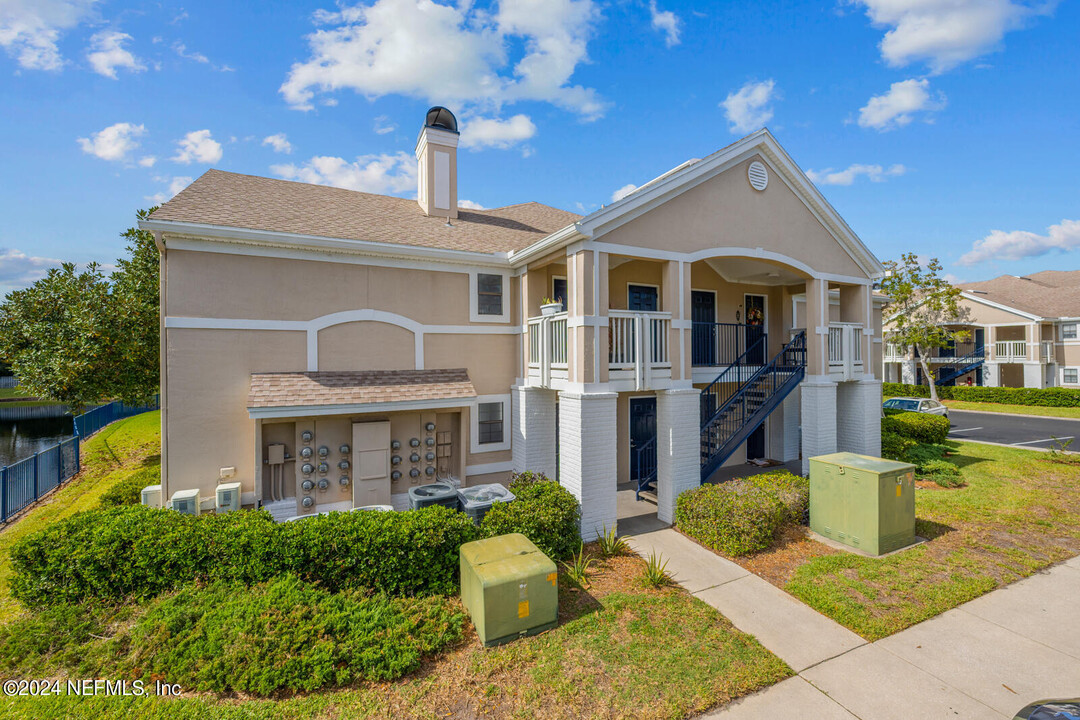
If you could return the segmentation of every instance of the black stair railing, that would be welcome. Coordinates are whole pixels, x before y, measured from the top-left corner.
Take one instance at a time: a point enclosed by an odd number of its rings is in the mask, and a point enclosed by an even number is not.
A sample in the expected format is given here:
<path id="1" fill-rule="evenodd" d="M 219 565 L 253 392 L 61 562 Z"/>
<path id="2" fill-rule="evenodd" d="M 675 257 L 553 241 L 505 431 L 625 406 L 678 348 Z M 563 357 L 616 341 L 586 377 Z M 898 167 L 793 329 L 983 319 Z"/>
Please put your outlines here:
<path id="1" fill-rule="evenodd" d="M 985 361 L 985 346 L 978 346 L 970 353 L 959 358 L 952 359 L 947 363 L 939 365 L 937 369 L 937 382 L 940 383 L 948 382 L 974 369 L 980 365 Z"/>
<path id="2" fill-rule="evenodd" d="M 738 390 L 748 377 L 763 366 L 752 361 L 764 356 L 767 346 L 767 336 L 763 334 L 753 342 L 707 386 L 701 392 L 701 423 L 703 427 L 722 405 Z"/>
<path id="3" fill-rule="evenodd" d="M 706 479 L 746 439 L 801 381 L 805 374 L 806 358 L 806 336 L 803 330 L 795 336 L 779 353 L 732 389 L 725 390 L 726 398 L 713 409 L 705 404 L 712 399 L 702 401 L 701 451 L 702 480 Z M 713 383 L 719 383 L 732 368 L 727 368 Z"/>
<path id="4" fill-rule="evenodd" d="M 634 454 L 635 472 L 637 479 L 637 487 L 635 493 L 635 499 L 640 500 L 641 492 L 654 491 L 658 468 L 657 461 L 657 450 L 656 437 L 636 448 Z"/>
<path id="5" fill-rule="evenodd" d="M 692 323 L 691 341 L 691 355 L 692 365 L 696 367 L 726 366 L 736 362 L 745 354 L 749 346 L 764 338 L 766 334 L 764 326 L 730 323 L 700 322 L 696 321 Z M 763 354 L 758 354 L 759 365 Z M 763 342 L 761 348 L 767 347 Z"/>

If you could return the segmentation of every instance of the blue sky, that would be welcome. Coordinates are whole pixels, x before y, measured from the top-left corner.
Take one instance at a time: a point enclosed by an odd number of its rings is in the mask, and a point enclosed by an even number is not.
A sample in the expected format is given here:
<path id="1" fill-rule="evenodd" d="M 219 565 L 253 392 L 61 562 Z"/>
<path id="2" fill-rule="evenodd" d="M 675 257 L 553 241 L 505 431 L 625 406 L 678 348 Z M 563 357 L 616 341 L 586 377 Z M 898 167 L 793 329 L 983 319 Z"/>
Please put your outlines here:
<path id="1" fill-rule="evenodd" d="M 872 250 L 885 260 L 908 250 L 941 258 L 951 276 L 963 280 L 1080 267 L 1080 12 L 1076 0 L 843 0 L 839 2 L 715 3 L 666 0 L 510 0 L 456 4 L 426 0 L 370 0 L 355 5 L 324 2 L 198 3 L 130 3 L 107 0 L 0 0 L 0 291 L 25 285 L 59 260 L 112 262 L 123 250 L 118 234 L 133 223 L 134 211 L 170 196 L 209 167 L 408 196 L 415 194 L 413 145 L 426 108 L 435 102 L 452 107 L 463 122 L 458 194 L 483 208 L 533 200 L 584 213 L 692 157 L 701 157 L 766 124 Z"/>

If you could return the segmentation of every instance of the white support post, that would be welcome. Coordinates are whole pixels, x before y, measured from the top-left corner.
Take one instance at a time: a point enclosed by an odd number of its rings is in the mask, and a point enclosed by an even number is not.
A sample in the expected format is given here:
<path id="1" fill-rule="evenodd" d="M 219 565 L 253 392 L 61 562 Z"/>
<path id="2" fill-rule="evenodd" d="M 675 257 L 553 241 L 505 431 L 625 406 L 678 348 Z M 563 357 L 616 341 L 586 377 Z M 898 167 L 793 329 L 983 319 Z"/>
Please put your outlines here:
<path id="1" fill-rule="evenodd" d="M 679 494 L 700 484 L 700 441 L 701 433 L 699 425 L 700 390 L 695 388 L 669 390 L 657 393 L 657 482 L 658 520 L 667 523 L 674 523 L 675 505 Z"/>
<path id="2" fill-rule="evenodd" d="M 790 462 L 798 459 L 800 455 L 800 406 L 801 390 L 797 387 L 783 400 L 783 450 L 781 458 L 783 462 Z"/>
<path id="3" fill-rule="evenodd" d="M 535 387 L 513 386 L 512 391 L 511 447 L 514 472 L 532 471 L 543 473 L 553 480 L 556 476 L 556 460 L 555 453 L 556 423 L 555 414 L 556 392 Z"/>
<path id="4" fill-rule="evenodd" d="M 826 376 L 807 376 L 801 386 L 801 412 L 802 470 L 804 475 L 809 473 L 809 458 L 816 456 L 837 452 L 837 424 L 836 420 L 837 402 L 837 383 L 833 382 Z"/>
<path id="5" fill-rule="evenodd" d="M 576 497 L 581 505 L 580 535 L 585 542 L 595 540 L 604 530 L 617 527 L 617 393 L 593 393 L 581 394 L 564 392 L 559 394 L 560 483 Z"/>
<path id="6" fill-rule="evenodd" d="M 873 378 L 865 378 L 857 382 L 838 383 L 836 399 L 837 433 L 837 450 L 878 457 L 881 450 L 881 382 Z"/>

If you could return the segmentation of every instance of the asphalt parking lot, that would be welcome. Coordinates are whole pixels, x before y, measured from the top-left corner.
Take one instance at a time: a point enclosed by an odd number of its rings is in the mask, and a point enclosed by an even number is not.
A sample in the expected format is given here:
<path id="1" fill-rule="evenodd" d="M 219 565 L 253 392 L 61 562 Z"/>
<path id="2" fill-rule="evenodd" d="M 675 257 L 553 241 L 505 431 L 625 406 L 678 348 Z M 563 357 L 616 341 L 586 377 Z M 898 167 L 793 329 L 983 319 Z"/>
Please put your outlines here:
<path id="1" fill-rule="evenodd" d="M 1080 449 L 1080 420 L 1009 415 L 997 413 L 974 412 L 949 409 L 949 416 L 952 427 L 948 437 L 954 440 L 973 440 L 998 443 L 1021 447 L 1048 448 L 1069 440 L 1074 440 L 1070 450 Z"/>

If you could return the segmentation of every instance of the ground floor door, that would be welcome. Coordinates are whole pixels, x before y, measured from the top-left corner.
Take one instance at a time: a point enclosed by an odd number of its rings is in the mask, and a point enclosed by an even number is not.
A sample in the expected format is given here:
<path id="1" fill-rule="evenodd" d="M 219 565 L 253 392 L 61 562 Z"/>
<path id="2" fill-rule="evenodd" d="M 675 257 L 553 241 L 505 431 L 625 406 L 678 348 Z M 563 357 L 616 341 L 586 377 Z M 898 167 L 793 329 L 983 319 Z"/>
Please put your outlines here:
<path id="1" fill-rule="evenodd" d="M 630 480 L 636 484 L 640 479 L 650 477 L 656 471 L 656 397 L 636 397 L 629 400 L 630 454 Z"/>
<path id="2" fill-rule="evenodd" d="M 766 458 L 766 436 L 765 425 L 763 424 L 748 436 L 746 443 L 746 456 L 747 460 Z"/>

